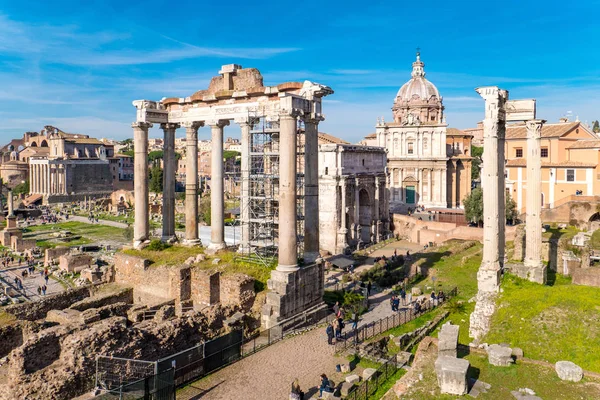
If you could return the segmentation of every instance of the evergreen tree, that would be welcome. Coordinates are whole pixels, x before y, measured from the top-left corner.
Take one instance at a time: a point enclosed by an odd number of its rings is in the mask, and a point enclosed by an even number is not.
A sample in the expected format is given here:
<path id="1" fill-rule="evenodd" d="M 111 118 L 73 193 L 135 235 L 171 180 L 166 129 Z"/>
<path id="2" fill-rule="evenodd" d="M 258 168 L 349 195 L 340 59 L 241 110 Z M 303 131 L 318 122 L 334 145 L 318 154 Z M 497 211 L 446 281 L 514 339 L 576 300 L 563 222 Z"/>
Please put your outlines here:
<path id="1" fill-rule="evenodd" d="M 159 166 L 155 166 L 150 170 L 149 177 L 149 190 L 155 193 L 159 193 L 163 192 L 163 170 Z"/>
<path id="2" fill-rule="evenodd" d="M 592 122 L 592 131 L 595 133 L 600 133 L 600 122 L 597 120 Z"/>
<path id="3" fill-rule="evenodd" d="M 472 192 L 463 199 L 465 211 L 465 216 L 468 221 L 476 222 L 479 226 L 483 220 L 483 192 L 481 188 L 476 188 L 472 190 Z"/>

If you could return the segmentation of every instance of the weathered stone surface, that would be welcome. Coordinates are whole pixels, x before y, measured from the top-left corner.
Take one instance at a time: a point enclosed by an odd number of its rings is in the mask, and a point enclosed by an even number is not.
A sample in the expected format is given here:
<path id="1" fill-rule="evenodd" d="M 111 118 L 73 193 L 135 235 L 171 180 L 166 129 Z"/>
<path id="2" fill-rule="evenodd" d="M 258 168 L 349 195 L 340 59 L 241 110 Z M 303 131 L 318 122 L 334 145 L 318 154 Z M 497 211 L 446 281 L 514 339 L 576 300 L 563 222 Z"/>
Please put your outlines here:
<path id="1" fill-rule="evenodd" d="M 500 366 L 510 366 L 513 362 L 512 353 L 512 349 L 508 347 L 504 347 L 497 344 L 493 344 L 487 347 L 488 360 L 491 365 Z"/>
<path id="2" fill-rule="evenodd" d="M 91 308 L 97 308 L 116 303 L 122 303 L 133 304 L 133 289 L 128 287 L 123 288 L 115 288 L 115 290 L 110 292 L 97 295 L 93 295 L 90 297 L 74 303 L 68 308 L 75 310 L 82 311 Z"/>
<path id="3" fill-rule="evenodd" d="M 568 361 L 558 361 L 555 365 L 555 369 L 560 379 L 563 380 L 576 382 L 580 381 L 583 377 L 583 369 L 577 365 L 572 362 Z"/>
<path id="4" fill-rule="evenodd" d="M 411 290 L 412 297 L 413 296 L 418 296 L 422 295 L 422 292 L 420 288 L 418 287 L 413 287 Z"/>
<path id="5" fill-rule="evenodd" d="M 46 321 L 51 322 L 57 323 L 62 325 L 67 324 L 80 323 L 81 312 L 76 310 L 66 309 L 64 310 L 50 310 L 47 314 Z"/>
<path id="6" fill-rule="evenodd" d="M 362 374 L 363 380 L 369 380 L 373 375 L 377 373 L 377 370 L 373 368 L 367 368 L 365 369 L 364 369 Z"/>
<path id="7" fill-rule="evenodd" d="M 171 318 L 175 316 L 175 307 L 171 305 L 165 305 L 160 308 L 156 313 L 154 319 L 158 321 L 163 321 Z"/>
<path id="8" fill-rule="evenodd" d="M 478 341 L 489 332 L 491 322 L 491 318 L 495 310 L 496 302 L 496 293 L 485 292 L 480 290 L 476 297 L 476 303 L 474 312 L 470 316 L 469 336 L 474 338 Z"/>
<path id="9" fill-rule="evenodd" d="M 524 353 L 522 349 L 517 347 L 513 347 L 515 348 L 512 348 L 512 355 L 517 358 L 522 358 L 524 355 Z"/>
<path id="10" fill-rule="evenodd" d="M 68 272 L 79 272 L 91 266 L 93 259 L 90 255 L 86 254 L 67 254 L 59 257 L 59 266 L 61 270 Z"/>
<path id="11" fill-rule="evenodd" d="M 360 381 L 360 376 L 355 374 L 351 375 L 350 375 L 345 378 L 345 381 L 352 384 L 357 383 Z"/>
<path id="12" fill-rule="evenodd" d="M 468 389 L 467 380 L 467 372 L 470 364 L 468 360 L 445 356 L 439 356 L 435 363 L 435 368 L 437 376 L 438 384 L 442 393 L 458 395 L 466 394 Z"/>
<path id="13" fill-rule="evenodd" d="M 444 356 L 457 357 L 457 352 L 459 329 L 459 325 L 454 325 L 448 322 L 442 326 L 438 336 L 438 356 Z"/>
<path id="14" fill-rule="evenodd" d="M 343 382 L 340 388 L 340 392 L 341 396 L 347 396 L 354 385 L 353 383 L 347 382 Z"/>
<path id="15" fill-rule="evenodd" d="M 340 365 L 340 369 L 342 373 L 347 373 L 351 371 L 351 367 L 350 364 L 346 363 L 344 363 Z"/>
<path id="16" fill-rule="evenodd" d="M 49 310 L 64 309 L 70 306 L 74 303 L 90 296 L 90 288 L 88 287 L 76 288 L 78 289 L 69 290 L 53 295 L 49 295 L 38 301 L 33 302 L 29 302 L 7 306 L 4 310 L 20 319 L 34 321 L 45 317 Z"/>

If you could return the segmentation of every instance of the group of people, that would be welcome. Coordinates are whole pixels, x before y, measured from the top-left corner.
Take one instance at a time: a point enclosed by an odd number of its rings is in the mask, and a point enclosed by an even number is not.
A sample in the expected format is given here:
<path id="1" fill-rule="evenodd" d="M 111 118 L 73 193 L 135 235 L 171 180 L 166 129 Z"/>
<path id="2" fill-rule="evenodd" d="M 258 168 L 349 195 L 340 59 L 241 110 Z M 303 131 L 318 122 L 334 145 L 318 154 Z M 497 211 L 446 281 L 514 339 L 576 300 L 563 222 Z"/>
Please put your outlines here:
<path id="1" fill-rule="evenodd" d="M 43 286 L 38 286 L 37 290 L 38 294 L 38 295 L 42 295 L 42 292 L 44 296 L 46 295 L 47 287 L 46 285 L 41 285 Z"/>
<path id="2" fill-rule="evenodd" d="M 301 389 L 298 378 L 293 381 L 291 388 L 291 392 L 288 400 L 304 400 L 305 393 Z M 331 383 L 326 374 L 322 373 L 320 376 L 321 381 L 319 387 L 319 397 L 322 397 L 324 392 L 332 393 L 334 390 L 332 387 Z"/>

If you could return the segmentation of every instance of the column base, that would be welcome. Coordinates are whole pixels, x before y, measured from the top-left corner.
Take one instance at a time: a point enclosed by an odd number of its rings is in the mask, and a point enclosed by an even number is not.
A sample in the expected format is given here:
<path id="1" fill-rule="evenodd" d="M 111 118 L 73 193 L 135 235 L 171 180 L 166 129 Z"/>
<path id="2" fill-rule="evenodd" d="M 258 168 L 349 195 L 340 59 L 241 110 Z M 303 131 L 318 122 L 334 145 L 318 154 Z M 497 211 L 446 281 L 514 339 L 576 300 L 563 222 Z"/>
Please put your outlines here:
<path id="1" fill-rule="evenodd" d="M 191 247 L 202 246 L 202 243 L 200 239 L 184 239 L 182 243 L 184 246 Z"/>
<path id="2" fill-rule="evenodd" d="M 226 244 L 224 242 L 220 243 L 213 243 L 211 242 L 208 246 L 206 251 L 208 255 L 209 254 L 213 254 L 220 250 L 224 249 L 226 248 Z"/>
<path id="3" fill-rule="evenodd" d="M 178 240 L 176 235 L 165 235 L 161 237 L 161 241 L 166 243 L 170 243 L 171 244 L 177 242 Z"/>
<path id="4" fill-rule="evenodd" d="M 148 239 L 143 239 L 145 240 L 137 240 L 133 242 L 133 248 L 139 250 L 141 250 L 148 246 L 150 242 Z"/>
<path id="5" fill-rule="evenodd" d="M 496 293 L 499 291 L 500 281 L 500 277 L 501 271 L 499 262 L 494 262 L 492 263 L 482 264 L 477 274 L 478 288 L 479 292 Z"/>
<path id="6" fill-rule="evenodd" d="M 276 268 L 277 271 L 284 272 L 294 272 L 299 270 L 300 268 L 297 264 L 293 265 L 285 265 L 279 264 Z"/>

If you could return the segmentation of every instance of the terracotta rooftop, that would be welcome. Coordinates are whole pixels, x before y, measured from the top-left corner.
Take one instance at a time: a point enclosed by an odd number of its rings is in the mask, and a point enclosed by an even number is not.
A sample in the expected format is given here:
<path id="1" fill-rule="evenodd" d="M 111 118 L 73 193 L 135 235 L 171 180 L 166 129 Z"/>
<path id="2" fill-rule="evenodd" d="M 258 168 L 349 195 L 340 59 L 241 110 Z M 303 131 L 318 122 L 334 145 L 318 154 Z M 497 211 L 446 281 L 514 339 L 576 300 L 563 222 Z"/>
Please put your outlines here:
<path id="1" fill-rule="evenodd" d="M 93 138 L 66 138 L 65 141 L 67 142 L 79 144 L 91 144 L 104 145 L 106 144 L 97 139 Z"/>
<path id="2" fill-rule="evenodd" d="M 376 137 L 377 134 L 376 133 L 372 133 L 366 136 L 365 137 L 364 139 L 376 139 L 377 135 Z"/>
<path id="3" fill-rule="evenodd" d="M 459 129 L 455 128 L 447 128 L 446 135 L 449 136 L 473 136 L 471 134 Z"/>
<path id="4" fill-rule="evenodd" d="M 568 147 L 568 149 L 583 149 L 596 148 L 600 148 L 600 140 L 579 140 L 575 142 L 575 143 Z"/>
<path id="5" fill-rule="evenodd" d="M 596 164 L 592 163 L 573 161 L 568 160 L 557 163 L 553 163 L 542 161 L 542 167 L 561 167 L 584 168 L 595 168 Z M 527 167 L 527 160 L 524 158 L 518 158 L 516 159 L 509 160 L 505 163 L 507 167 Z"/>
<path id="6" fill-rule="evenodd" d="M 542 128 L 541 137 L 544 138 L 549 138 L 560 137 L 571 131 L 580 125 L 580 122 L 569 122 L 567 123 L 560 123 L 544 124 Z M 515 126 L 507 125 L 506 130 L 506 139 L 527 139 L 527 131 L 525 125 L 520 125 Z"/>
<path id="7" fill-rule="evenodd" d="M 350 143 L 339 138 L 322 132 L 318 132 L 318 138 L 319 144 L 350 144 Z"/>

